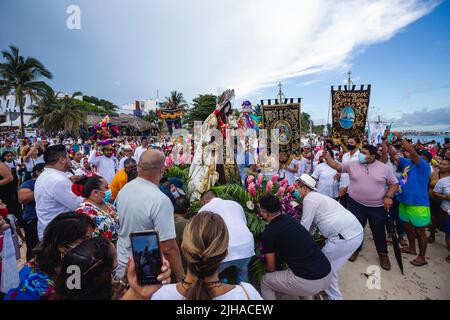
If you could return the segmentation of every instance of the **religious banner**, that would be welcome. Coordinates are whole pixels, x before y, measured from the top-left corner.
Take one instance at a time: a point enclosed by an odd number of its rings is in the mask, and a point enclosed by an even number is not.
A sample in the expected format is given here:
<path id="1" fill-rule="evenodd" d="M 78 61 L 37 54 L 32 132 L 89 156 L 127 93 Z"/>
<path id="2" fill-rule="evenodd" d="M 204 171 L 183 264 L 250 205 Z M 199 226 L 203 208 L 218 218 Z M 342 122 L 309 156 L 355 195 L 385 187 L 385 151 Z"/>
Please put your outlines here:
<path id="1" fill-rule="evenodd" d="M 278 129 L 279 134 L 276 142 L 279 146 L 279 160 L 280 164 L 289 164 L 292 159 L 300 159 L 301 153 L 301 98 L 297 98 L 295 103 L 293 98 L 288 99 L 281 97 L 281 99 L 267 100 L 261 100 L 262 114 L 262 127 L 268 131 L 267 138 L 268 138 L 267 147 L 268 152 L 271 153 L 271 146 L 272 130 Z"/>
<path id="2" fill-rule="evenodd" d="M 381 144 L 384 133 L 388 124 L 385 122 L 379 121 L 375 121 L 377 122 L 369 122 L 368 126 L 369 130 L 369 138 L 370 136 L 369 142 L 373 145 Z"/>
<path id="3" fill-rule="evenodd" d="M 350 88 L 344 85 L 344 90 L 342 90 L 340 85 L 336 91 L 333 86 L 331 87 L 332 103 L 332 139 L 345 148 L 348 137 L 355 136 L 362 138 L 365 132 L 366 119 L 368 111 L 371 85 L 368 85 L 366 90 L 362 84 L 359 90 L 355 89 L 355 84 Z"/>

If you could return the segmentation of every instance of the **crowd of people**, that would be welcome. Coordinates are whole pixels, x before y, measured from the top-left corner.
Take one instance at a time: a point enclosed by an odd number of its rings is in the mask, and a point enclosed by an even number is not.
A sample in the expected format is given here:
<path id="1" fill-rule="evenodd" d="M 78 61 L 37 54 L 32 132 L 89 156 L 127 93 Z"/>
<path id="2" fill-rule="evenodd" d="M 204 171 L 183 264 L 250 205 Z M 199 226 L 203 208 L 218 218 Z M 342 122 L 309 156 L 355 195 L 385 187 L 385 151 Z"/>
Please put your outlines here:
<path id="1" fill-rule="evenodd" d="M 166 138 L 122 137 L 114 141 L 100 141 L 41 137 L 33 139 L 18 139 L 13 135 L 0 137 L 0 250 L 15 253 L 14 260 L 21 258 L 20 246 L 26 245 L 26 264 L 20 271 L 14 287 L 4 288 L 3 283 L 14 283 L 12 278 L 2 282 L 2 295 L 6 300 L 36 299 L 148 299 L 195 300 L 226 299 L 244 300 L 275 299 L 285 295 L 310 299 L 318 294 L 333 300 L 344 299 L 339 287 L 339 272 L 347 261 L 355 261 L 363 247 L 364 229 L 368 221 L 382 269 L 391 270 L 391 264 L 388 255 L 389 239 L 386 234 L 387 219 L 394 219 L 402 253 L 415 256 L 410 263 L 416 267 L 426 266 L 426 247 L 434 242 L 437 229 L 446 232 L 446 245 L 450 252 L 450 144 L 412 142 L 397 132 L 386 131 L 381 144 L 372 145 L 359 137 L 349 137 L 345 149 L 324 137 L 315 145 L 303 144 L 301 157 L 278 168 L 271 162 L 258 163 L 258 154 L 246 149 L 244 163 L 238 166 L 243 185 L 249 172 L 261 172 L 269 179 L 276 175 L 295 187 L 294 196 L 302 201 L 302 219 L 298 220 L 283 213 L 279 198 L 268 194 L 259 201 L 256 212 L 268 223 L 261 236 L 261 251 L 266 272 L 259 284 L 249 277 L 249 265 L 256 252 L 254 235 L 250 231 L 242 204 L 218 197 L 212 189 L 203 193 L 200 200 L 202 207 L 189 218 L 191 201 L 181 178 L 166 178 L 167 168 L 176 165 L 186 168 L 192 160 L 194 148 L 189 152 Z M 158 230 L 163 262 L 158 285 L 142 285 L 138 283 L 130 241 L 130 233 L 153 229 Z M 78 265 L 82 272 L 80 289 L 72 290 L 67 287 L 68 267 Z M 225 283 L 221 275 L 231 268 L 235 272 L 234 283 Z M 312 237 L 316 228 L 327 239 L 321 248 Z M 11 274 L 2 272 L 1 278 Z M 450 263 L 450 255 L 444 259 Z"/>

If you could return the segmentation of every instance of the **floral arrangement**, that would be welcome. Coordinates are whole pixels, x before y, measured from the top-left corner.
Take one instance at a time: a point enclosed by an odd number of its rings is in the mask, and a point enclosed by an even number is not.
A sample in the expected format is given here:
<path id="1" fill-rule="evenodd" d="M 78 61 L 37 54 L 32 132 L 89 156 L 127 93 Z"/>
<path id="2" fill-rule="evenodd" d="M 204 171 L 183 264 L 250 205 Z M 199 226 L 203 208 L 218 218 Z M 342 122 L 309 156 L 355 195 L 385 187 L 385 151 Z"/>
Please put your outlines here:
<path id="1" fill-rule="evenodd" d="M 301 203 L 292 195 L 295 190 L 295 185 L 289 185 L 287 179 L 283 179 L 279 181 L 279 175 L 274 175 L 271 180 L 265 181 L 262 174 L 258 174 L 257 176 L 251 175 L 247 176 L 247 191 L 250 197 L 250 201 L 247 201 L 246 206 L 249 210 L 254 211 L 256 205 L 263 196 L 271 194 L 277 196 L 280 200 L 282 207 L 282 213 L 287 214 L 297 219 L 301 219 L 302 209 Z"/>

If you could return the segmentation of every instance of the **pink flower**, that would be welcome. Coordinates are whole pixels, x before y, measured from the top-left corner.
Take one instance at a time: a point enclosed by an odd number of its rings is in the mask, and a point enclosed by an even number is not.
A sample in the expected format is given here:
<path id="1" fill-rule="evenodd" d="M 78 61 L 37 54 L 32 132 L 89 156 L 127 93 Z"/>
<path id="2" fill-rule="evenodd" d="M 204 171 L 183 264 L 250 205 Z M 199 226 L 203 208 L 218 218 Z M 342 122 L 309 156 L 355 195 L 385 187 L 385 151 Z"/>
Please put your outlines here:
<path id="1" fill-rule="evenodd" d="M 284 187 L 280 187 L 277 193 L 276 192 L 276 196 L 280 196 L 284 194 L 285 190 L 285 188 Z"/>
<path id="2" fill-rule="evenodd" d="M 256 187 L 254 183 L 255 182 L 251 182 L 248 186 L 248 191 L 250 195 L 250 196 L 255 197 L 256 195 Z"/>
<path id="3" fill-rule="evenodd" d="M 254 176 L 250 175 L 247 177 L 247 184 L 249 184 L 253 182 L 254 180 Z"/>
<path id="4" fill-rule="evenodd" d="M 259 189 L 261 186 L 261 184 L 263 180 L 263 176 L 260 172 L 259 176 L 258 174 L 257 185 Z"/>
<path id="5" fill-rule="evenodd" d="M 272 180 L 271 178 L 272 183 L 274 183 L 278 180 L 279 176 L 277 175 L 272 176 Z"/>
<path id="6" fill-rule="evenodd" d="M 295 184 L 291 184 L 293 185 L 288 186 L 286 190 L 286 193 L 290 194 L 291 193 L 296 189 L 296 188 Z"/>
<path id="7" fill-rule="evenodd" d="M 288 183 L 288 179 L 284 178 L 285 179 L 281 180 L 280 185 L 284 187 L 286 187 Z"/>
<path id="8" fill-rule="evenodd" d="M 271 181 L 269 181 L 266 186 L 266 193 L 270 193 L 272 191 L 273 187 L 273 182 Z"/>

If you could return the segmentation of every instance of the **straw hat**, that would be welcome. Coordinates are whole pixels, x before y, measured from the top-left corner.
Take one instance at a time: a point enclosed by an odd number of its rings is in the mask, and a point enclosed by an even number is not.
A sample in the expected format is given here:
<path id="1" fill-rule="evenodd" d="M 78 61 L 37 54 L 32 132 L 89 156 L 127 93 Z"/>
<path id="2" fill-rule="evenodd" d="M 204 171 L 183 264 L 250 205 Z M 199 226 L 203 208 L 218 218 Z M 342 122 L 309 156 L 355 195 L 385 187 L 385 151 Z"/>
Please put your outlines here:
<path id="1" fill-rule="evenodd" d="M 317 182 L 314 178 L 307 174 L 302 174 L 297 180 L 297 181 L 314 191 L 318 191 L 316 187 Z"/>

